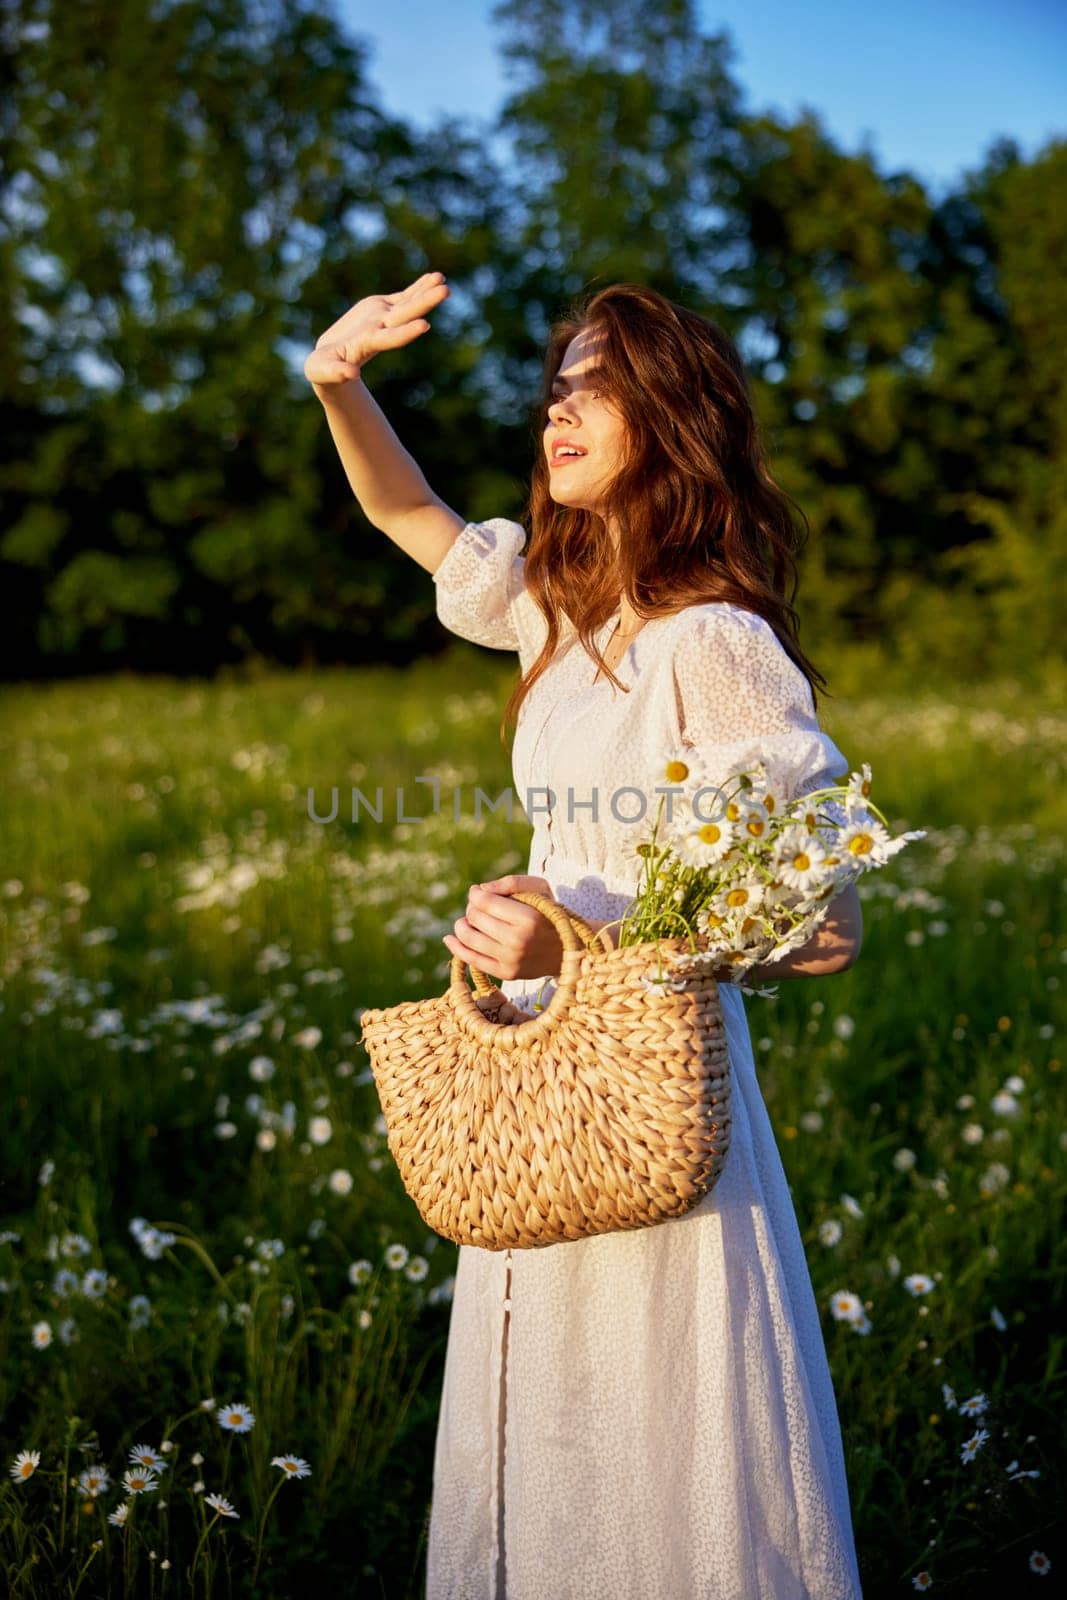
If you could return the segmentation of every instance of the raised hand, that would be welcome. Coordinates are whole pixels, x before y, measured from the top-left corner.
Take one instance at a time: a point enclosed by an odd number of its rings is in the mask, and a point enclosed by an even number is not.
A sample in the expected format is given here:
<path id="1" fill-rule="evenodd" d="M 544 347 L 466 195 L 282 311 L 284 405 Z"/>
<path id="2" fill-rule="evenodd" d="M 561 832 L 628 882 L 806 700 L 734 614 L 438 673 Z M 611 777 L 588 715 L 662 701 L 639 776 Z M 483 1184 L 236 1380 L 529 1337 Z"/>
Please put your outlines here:
<path id="1" fill-rule="evenodd" d="M 375 354 L 411 343 L 430 328 L 428 313 L 449 296 L 450 290 L 441 271 L 424 273 L 404 290 L 394 294 L 371 295 L 357 302 L 321 335 L 305 362 L 304 375 L 311 384 L 321 385 L 342 383 L 359 377 L 362 368 Z"/>

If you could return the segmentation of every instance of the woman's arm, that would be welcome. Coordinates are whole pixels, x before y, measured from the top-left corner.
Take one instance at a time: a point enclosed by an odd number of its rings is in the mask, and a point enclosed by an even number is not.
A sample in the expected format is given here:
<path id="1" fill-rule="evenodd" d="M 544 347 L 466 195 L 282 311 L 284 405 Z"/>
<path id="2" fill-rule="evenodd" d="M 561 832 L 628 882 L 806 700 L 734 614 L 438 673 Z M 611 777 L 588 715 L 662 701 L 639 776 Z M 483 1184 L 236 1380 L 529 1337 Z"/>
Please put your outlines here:
<path id="1" fill-rule="evenodd" d="M 755 964 L 743 978 L 746 985 L 776 981 L 780 979 L 822 976 L 845 970 L 855 963 L 862 944 L 863 928 L 861 904 L 855 884 L 851 883 L 832 899 L 826 916 L 809 940 L 778 960 Z"/>
<path id="2" fill-rule="evenodd" d="M 371 295 L 359 301 L 321 335 L 305 363 L 304 373 L 326 412 L 328 423 L 350 486 L 367 519 L 431 574 L 437 570 L 466 521 L 431 490 L 420 468 L 402 443 L 361 379 L 363 366 L 379 352 L 409 344 L 431 327 L 425 315 L 450 294 L 442 272 L 426 273 L 398 295 Z"/>

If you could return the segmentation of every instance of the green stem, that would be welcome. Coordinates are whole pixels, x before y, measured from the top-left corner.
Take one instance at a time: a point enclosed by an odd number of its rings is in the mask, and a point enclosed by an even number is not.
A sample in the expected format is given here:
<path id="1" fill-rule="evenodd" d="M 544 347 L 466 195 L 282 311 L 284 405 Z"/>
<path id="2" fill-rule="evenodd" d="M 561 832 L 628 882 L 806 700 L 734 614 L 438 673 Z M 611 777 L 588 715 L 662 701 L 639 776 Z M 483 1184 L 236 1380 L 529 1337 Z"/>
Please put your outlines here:
<path id="1" fill-rule="evenodd" d="M 90 1566 L 98 1553 L 95 1549 L 91 1549 L 88 1558 L 77 1577 L 75 1584 L 71 1592 L 71 1600 L 76 1597 Z"/>
<path id="2" fill-rule="evenodd" d="M 65 1534 L 67 1510 L 67 1498 L 69 1491 L 67 1482 L 70 1445 L 69 1434 L 65 1443 L 61 1483 L 61 1520 L 59 1545 L 61 1552 L 65 1547 Z"/>
<path id="3" fill-rule="evenodd" d="M 171 1222 L 163 1222 L 155 1225 L 162 1230 L 175 1233 L 178 1242 L 187 1245 L 206 1267 L 220 1288 L 227 1294 L 234 1305 L 239 1302 L 219 1272 L 213 1261 L 194 1234 L 179 1223 Z"/>
<path id="4" fill-rule="evenodd" d="M 251 1582 L 254 1586 L 258 1574 L 262 1553 L 262 1546 L 267 1518 L 271 1507 L 285 1479 L 284 1473 L 270 1494 L 263 1513 L 257 1538 L 256 1554 Z"/>
<path id="5" fill-rule="evenodd" d="M 196 1571 L 201 1551 L 211 1529 L 221 1517 L 221 1512 L 216 1511 L 215 1515 L 210 1522 L 206 1522 L 194 1554 L 194 1558 L 190 1574 L 190 1593 L 195 1592 Z"/>

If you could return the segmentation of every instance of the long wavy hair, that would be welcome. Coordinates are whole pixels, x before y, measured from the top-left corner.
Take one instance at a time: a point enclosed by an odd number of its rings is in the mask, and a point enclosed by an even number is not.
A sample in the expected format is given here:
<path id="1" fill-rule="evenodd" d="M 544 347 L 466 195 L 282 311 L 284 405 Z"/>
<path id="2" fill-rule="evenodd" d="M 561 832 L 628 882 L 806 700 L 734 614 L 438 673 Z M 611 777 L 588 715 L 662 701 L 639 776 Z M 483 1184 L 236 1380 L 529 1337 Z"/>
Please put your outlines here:
<path id="1" fill-rule="evenodd" d="M 525 582 L 548 624 L 542 652 L 517 683 L 503 711 L 501 741 L 530 690 L 555 657 L 567 618 L 590 656 L 619 688 L 627 689 L 607 665 L 594 640 L 625 595 L 636 613 L 648 620 L 708 601 L 729 601 L 764 617 L 810 684 L 814 706 L 816 685 L 827 682 L 801 649 L 794 600 L 798 583 L 797 559 L 809 532 L 806 516 L 801 536 L 789 512 L 795 502 L 776 484 L 768 467 L 742 361 L 731 336 L 717 323 L 639 284 L 617 283 L 579 298 L 550 330 L 543 373 L 543 390 L 533 418 L 534 462 L 526 511 Z M 598 513 L 559 505 L 551 497 L 543 440 L 554 383 L 568 345 L 583 330 L 597 333 L 597 387 L 626 421 L 624 456 Z M 617 555 L 604 514 L 614 516 L 620 533 Z"/>

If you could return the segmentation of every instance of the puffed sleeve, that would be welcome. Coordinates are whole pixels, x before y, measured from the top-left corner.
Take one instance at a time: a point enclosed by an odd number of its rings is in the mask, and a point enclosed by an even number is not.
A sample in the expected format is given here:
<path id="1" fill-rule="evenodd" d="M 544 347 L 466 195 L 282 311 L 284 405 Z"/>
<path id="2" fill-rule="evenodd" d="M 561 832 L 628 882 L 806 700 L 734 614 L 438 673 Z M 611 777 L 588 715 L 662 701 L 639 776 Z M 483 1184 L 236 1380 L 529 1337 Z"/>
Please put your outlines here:
<path id="1" fill-rule="evenodd" d="M 715 784 L 763 759 L 784 777 L 787 800 L 794 799 L 836 781 L 848 781 L 848 762 L 835 742 L 819 726 L 808 680 L 792 660 L 765 618 L 725 601 L 694 607 L 694 617 L 678 639 L 673 656 L 675 725 L 672 731 L 679 744 L 696 752 L 703 781 Z"/>
<path id="2" fill-rule="evenodd" d="M 462 529 L 432 577 L 436 590 L 436 615 L 448 630 L 475 643 L 500 650 L 520 650 L 521 644 L 517 618 L 518 605 L 525 593 L 525 558 L 518 553 L 525 540 L 525 531 L 519 523 L 503 518 L 469 523 Z"/>

